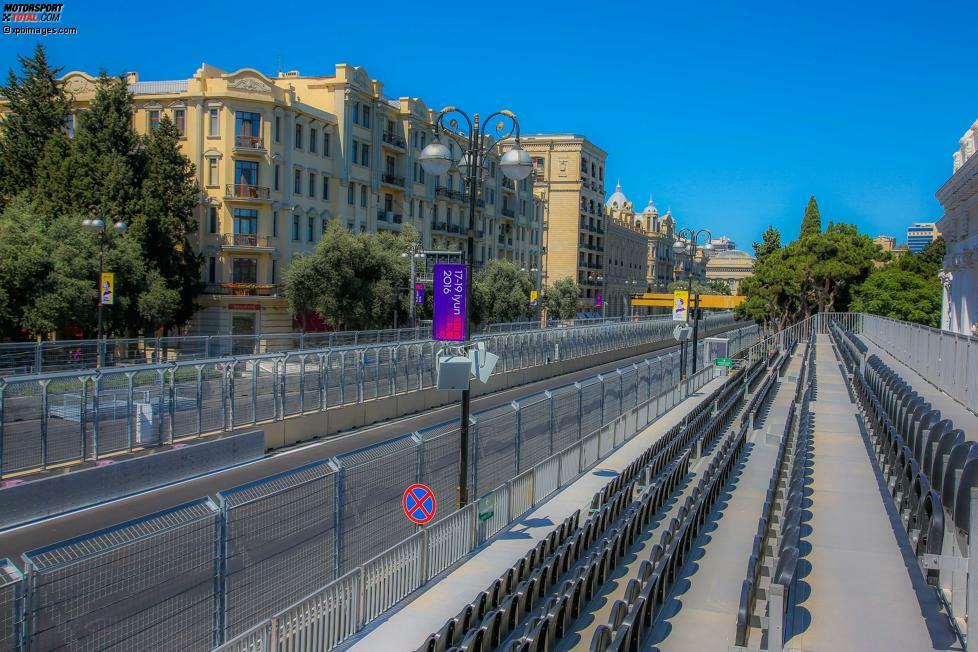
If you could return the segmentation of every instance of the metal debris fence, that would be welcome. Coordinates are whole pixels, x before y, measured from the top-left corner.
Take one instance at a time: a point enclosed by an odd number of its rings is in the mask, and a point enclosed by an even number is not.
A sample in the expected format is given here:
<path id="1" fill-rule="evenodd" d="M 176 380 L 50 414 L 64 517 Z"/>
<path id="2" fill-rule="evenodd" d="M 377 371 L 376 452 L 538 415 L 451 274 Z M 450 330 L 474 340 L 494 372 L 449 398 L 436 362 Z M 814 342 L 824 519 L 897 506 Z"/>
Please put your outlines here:
<path id="1" fill-rule="evenodd" d="M 473 415 L 472 480 L 479 496 L 494 495 L 499 516 L 480 527 L 476 501 L 457 511 L 453 502 L 458 465 L 458 421 L 430 428 L 339 457 L 313 463 L 202 499 L 23 555 L 24 579 L 11 567 L 0 583 L 0 634 L 13 642 L 3 649 L 44 650 L 65 647 L 86 650 L 109 648 L 207 650 L 223 641 L 250 641 L 248 649 L 322 650 L 331 648 L 533 506 L 567 483 L 714 376 L 710 366 L 680 385 L 677 353 L 659 355 L 606 376 L 604 382 L 572 384 Z M 437 521 L 419 531 L 400 512 L 401 491 L 414 481 L 430 484 L 439 499 Z M 640 406 L 622 413 L 619 402 L 605 410 L 601 400 L 610 382 L 619 382 L 618 396 L 637 391 L 639 368 L 652 391 Z M 582 385 L 598 388 L 596 413 L 609 419 L 589 431 L 582 430 Z M 753 344 L 758 328 L 749 326 L 729 333 L 737 349 Z M 259 628 L 253 624 L 276 613 Z"/>
<path id="2" fill-rule="evenodd" d="M 52 465 L 97 459 L 109 454 L 163 444 L 258 423 L 433 388 L 436 382 L 435 364 L 440 344 L 429 341 L 214 358 L 58 372 L 0 378 L 0 478 L 19 472 L 45 469 Z M 670 338 L 673 322 L 657 319 L 631 322 L 492 335 L 485 338 L 489 349 L 500 356 L 496 374 Z M 703 319 L 704 329 L 715 329 L 735 322 L 732 313 L 716 313 Z"/>

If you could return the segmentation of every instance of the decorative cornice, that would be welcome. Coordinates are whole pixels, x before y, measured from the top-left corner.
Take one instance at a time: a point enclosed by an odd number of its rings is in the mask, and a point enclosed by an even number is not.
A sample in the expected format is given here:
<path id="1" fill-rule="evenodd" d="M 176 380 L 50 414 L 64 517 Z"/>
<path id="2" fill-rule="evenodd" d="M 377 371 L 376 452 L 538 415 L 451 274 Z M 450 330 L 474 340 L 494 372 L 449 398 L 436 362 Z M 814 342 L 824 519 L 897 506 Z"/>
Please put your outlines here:
<path id="1" fill-rule="evenodd" d="M 271 91 L 271 87 L 267 84 L 253 77 L 246 77 L 240 79 L 234 80 L 228 83 L 229 88 L 240 90 L 247 92 L 266 93 Z"/>

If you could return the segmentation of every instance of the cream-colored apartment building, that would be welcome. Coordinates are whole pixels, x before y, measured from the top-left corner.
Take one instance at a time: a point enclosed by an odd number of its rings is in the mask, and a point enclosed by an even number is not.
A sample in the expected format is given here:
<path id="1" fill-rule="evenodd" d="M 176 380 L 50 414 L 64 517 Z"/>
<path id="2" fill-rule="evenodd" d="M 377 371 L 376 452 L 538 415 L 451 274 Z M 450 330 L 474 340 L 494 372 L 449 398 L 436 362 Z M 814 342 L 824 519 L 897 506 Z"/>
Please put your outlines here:
<path id="1" fill-rule="evenodd" d="M 543 248 L 543 285 L 547 286 L 563 278 L 571 278 L 582 286 L 582 309 L 595 312 L 595 301 L 602 291 L 602 282 L 605 275 L 605 259 L 607 232 L 606 216 L 602 208 L 606 153 L 584 137 L 572 134 L 522 136 L 521 143 L 534 160 L 533 189 L 540 204 L 545 225 Z"/>
<path id="2" fill-rule="evenodd" d="M 353 232 L 399 231 L 405 223 L 414 225 L 427 249 L 464 251 L 468 212 L 463 178 L 455 168 L 442 177 L 427 176 L 417 160 L 422 148 L 433 139 L 433 122 L 437 114 L 416 97 L 387 98 L 381 82 L 370 78 L 364 69 L 338 63 L 331 75 L 304 76 L 293 70 L 272 78 L 250 68 L 229 72 L 204 64 L 188 80 L 140 81 L 135 73 L 128 76 L 135 103 L 134 123 L 138 132 L 149 132 L 165 113 L 183 133 L 183 152 L 194 163 L 202 191 L 198 241 L 205 263 L 201 275 L 207 286 L 190 331 L 196 334 L 276 332 L 292 330 L 294 323 L 281 289 L 282 276 L 293 257 L 312 252 L 330 220 L 336 220 Z M 499 258 L 512 260 L 529 269 L 538 265 L 543 217 L 535 205 L 532 179 L 519 183 L 504 181 L 495 156 L 490 162 L 490 173 L 477 200 L 475 266 Z M 93 99 L 95 77 L 74 71 L 62 79 L 80 110 Z"/>

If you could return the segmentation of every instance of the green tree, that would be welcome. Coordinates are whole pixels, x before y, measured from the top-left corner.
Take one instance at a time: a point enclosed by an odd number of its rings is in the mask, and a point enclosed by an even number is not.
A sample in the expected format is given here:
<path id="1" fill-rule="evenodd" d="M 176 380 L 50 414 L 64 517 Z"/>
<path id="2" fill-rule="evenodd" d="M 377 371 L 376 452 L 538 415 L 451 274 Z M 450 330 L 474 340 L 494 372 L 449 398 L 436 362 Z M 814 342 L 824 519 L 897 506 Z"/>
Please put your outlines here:
<path id="1" fill-rule="evenodd" d="M 720 280 L 714 279 L 707 282 L 706 289 L 703 293 L 705 294 L 722 295 L 731 296 L 732 292 L 728 284 Z"/>
<path id="2" fill-rule="evenodd" d="M 754 242 L 752 246 L 755 253 L 755 259 L 759 262 L 766 258 L 777 251 L 781 248 L 781 236 L 779 230 L 770 225 L 763 233 L 761 242 Z"/>
<path id="3" fill-rule="evenodd" d="M 398 235 L 386 232 L 375 235 L 350 233 L 335 220 L 330 222 L 314 253 L 294 260 L 283 276 L 284 291 L 294 315 L 301 320 L 313 310 L 337 330 L 358 330 L 391 327 L 396 310 L 399 322 L 403 323 L 409 308 L 409 260 L 401 255 L 417 237 L 416 231 L 407 224 Z"/>
<path id="4" fill-rule="evenodd" d="M 717 280 L 712 280 L 705 283 L 694 279 L 692 285 L 692 290 L 694 294 L 713 294 L 730 295 L 731 291 L 727 285 L 721 281 Z M 668 284 L 667 288 L 667 292 L 684 291 L 688 289 L 689 285 L 687 280 L 676 280 Z"/>
<path id="5" fill-rule="evenodd" d="M 43 45 L 38 44 L 31 57 L 18 56 L 21 71 L 19 76 L 10 68 L 6 83 L 0 86 L 0 95 L 5 99 L 7 111 L 0 123 L 0 209 L 13 199 L 16 194 L 33 186 L 37 165 L 47 142 L 53 135 L 60 134 L 70 110 L 70 102 L 57 79 L 60 69 L 50 67 Z"/>
<path id="6" fill-rule="evenodd" d="M 199 202 L 200 191 L 195 179 L 194 165 L 179 150 L 179 132 L 169 117 L 164 116 L 157 127 L 146 141 L 146 162 L 141 195 L 140 210 L 134 214 L 128 237 L 138 239 L 146 261 L 155 270 L 147 287 L 147 292 L 167 297 L 145 298 L 146 305 L 154 305 L 154 310 L 139 310 L 147 330 L 187 322 L 195 309 L 195 300 L 201 291 L 200 271 L 202 260 L 194 251 L 194 241 L 198 227 L 195 212 Z"/>
<path id="7" fill-rule="evenodd" d="M 943 237 L 939 237 L 917 254 L 907 253 L 897 259 L 896 265 L 901 269 L 908 271 L 923 277 L 934 277 L 943 266 L 943 262 L 946 250 L 946 246 Z"/>
<path id="8" fill-rule="evenodd" d="M 867 235 L 859 234 L 855 226 L 841 223 L 829 224 L 825 232 L 803 237 L 794 244 L 802 257 L 808 276 L 808 291 L 819 312 L 829 312 L 846 309 L 850 289 L 864 280 L 873 268 L 874 262 L 882 257 L 882 251 Z"/>
<path id="9" fill-rule="evenodd" d="M 578 313 L 581 294 L 581 288 L 570 276 L 558 280 L 551 286 L 544 290 L 542 298 L 543 305 L 551 316 L 562 320 L 574 319 Z"/>
<path id="10" fill-rule="evenodd" d="M 821 233 L 821 223 L 818 205 L 813 194 L 809 199 L 801 225 L 800 234 L 800 238 Z"/>
<path id="11" fill-rule="evenodd" d="M 861 284 L 854 290 L 852 300 L 849 307 L 852 311 L 865 312 L 917 323 L 932 327 L 939 327 L 941 314 L 941 285 L 936 276 L 925 277 L 893 265 L 888 265 L 875 271 Z"/>
<path id="12" fill-rule="evenodd" d="M 473 284 L 473 317 L 476 324 L 513 322 L 530 316 L 529 294 L 535 288 L 529 275 L 512 262 L 503 260 L 492 260 L 475 276 Z"/>

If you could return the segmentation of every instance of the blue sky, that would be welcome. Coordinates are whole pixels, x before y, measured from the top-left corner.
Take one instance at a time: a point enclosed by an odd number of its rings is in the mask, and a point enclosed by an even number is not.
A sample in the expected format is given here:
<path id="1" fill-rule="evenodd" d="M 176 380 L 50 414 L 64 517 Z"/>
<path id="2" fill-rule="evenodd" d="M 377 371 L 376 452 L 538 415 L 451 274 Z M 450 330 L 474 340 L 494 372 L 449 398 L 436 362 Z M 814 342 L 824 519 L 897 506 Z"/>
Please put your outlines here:
<path id="1" fill-rule="evenodd" d="M 651 192 L 661 212 L 670 206 L 681 224 L 729 235 L 745 250 L 768 224 L 777 225 L 788 239 L 795 237 L 808 195 L 817 195 L 824 220 L 852 221 L 871 235 L 887 232 L 903 240 L 908 223 L 942 216 L 934 194 L 951 174 L 951 155 L 964 131 L 978 118 L 978 58 L 972 33 L 978 21 L 978 1 L 926 2 L 879 1 L 636 3 L 553 2 L 471 3 L 474 13 L 463 12 L 464 5 L 391 2 L 337 3 L 211 2 L 187 10 L 179 5 L 67 1 L 62 24 L 78 27 L 78 36 L 45 38 L 53 61 L 67 70 L 139 71 L 142 80 L 187 77 L 204 61 L 228 70 L 251 66 L 273 75 L 279 66 L 309 74 L 329 74 L 337 61 L 364 66 L 391 96 L 416 95 L 435 107 L 451 103 L 480 114 L 508 106 L 519 116 L 525 133 L 570 132 L 584 134 L 608 152 L 608 193 L 619 176 L 630 200 L 643 207 Z M 36 38 L 0 36 L 0 66 L 6 68 L 32 48 Z"/>

